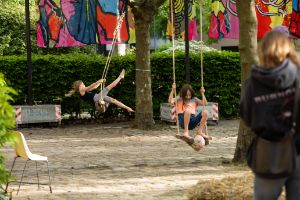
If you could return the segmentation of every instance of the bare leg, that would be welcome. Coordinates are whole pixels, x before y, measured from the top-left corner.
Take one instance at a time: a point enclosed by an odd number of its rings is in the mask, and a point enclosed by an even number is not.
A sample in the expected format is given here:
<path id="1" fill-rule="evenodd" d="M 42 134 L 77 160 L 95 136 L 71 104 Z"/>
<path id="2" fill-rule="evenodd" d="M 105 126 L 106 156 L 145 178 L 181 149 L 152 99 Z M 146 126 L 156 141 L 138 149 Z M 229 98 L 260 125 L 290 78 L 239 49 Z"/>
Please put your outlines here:
<path id="1" fill-rule="evenodd" d="M 131 108 L 127 106 L 121 102 L 115 99 L 112 99 L 112 102 L 110 102 L 118 106 L 119 107 L 120 107 L 127 110 L 129 112 L 133 112 L 135 111 Z"/>
<path id="2" fill-rule="evenodd" d="M 189 111 L 185 111 L 184 114 L 184 131 L 183 135 L 186 137 L 190 137 L 189 134 L 189 130 L 188 130 L 190 119 L 191 113 Z"/>
<path id="3" fill-rule="evenodd" d="M 123 69 L 117 79 L 115 79 L 112 83 L 107 86 L 108 89 L 110 90 L 116 86 L 121 80 L 122 79 L 124 79 L 125 74 L 125 70 Z"/>
<path id="4" fill-rule="evenodd" d="M 197 130 L 197 134 L 202 136 L 203 138 L 207 139 L 211 139 L 207 134 L 203 132 L 204 127 L 205 128 L 208 116 L 208 112 L 209 111 L 206 110 L 202 111 L 202 117 L 200 123 L 199 129 Z"/>

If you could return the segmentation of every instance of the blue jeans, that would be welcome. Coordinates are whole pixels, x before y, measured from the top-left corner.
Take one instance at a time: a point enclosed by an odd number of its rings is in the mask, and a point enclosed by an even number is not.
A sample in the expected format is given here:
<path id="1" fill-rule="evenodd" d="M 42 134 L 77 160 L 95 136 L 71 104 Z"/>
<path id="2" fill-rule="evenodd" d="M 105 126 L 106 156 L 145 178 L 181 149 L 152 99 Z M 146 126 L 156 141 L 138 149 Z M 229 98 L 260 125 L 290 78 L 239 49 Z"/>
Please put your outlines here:
<path id="1" fill-rule="evenodd" d="M 200 113 L 196 115 L 192 115 L 190 116 L 190 120 L 188 129 L 191 130 L 192 130 L 200 123 L 202 116 L 202 112 L 200 112 Z M 178 119 L 180 127 L 184 129 L 184 113 L 180 113 L 179 115 L 178 113 Z"/>
<path id="2" fill-rule="evenodd" d="M 285 178 L 277 179 L 266 179 L 256 176 L 255 175 L 254 182 L 254 195 L 253 199 L 256 200 L 277 200 L 282 192 L 283 186 L 285 186 L 286 192 L 286 199 L 289 200 L 300 200 L 300 155 L 298 155 L 297 158 L 297 166 L 295 172 L 290 176 Z"/>

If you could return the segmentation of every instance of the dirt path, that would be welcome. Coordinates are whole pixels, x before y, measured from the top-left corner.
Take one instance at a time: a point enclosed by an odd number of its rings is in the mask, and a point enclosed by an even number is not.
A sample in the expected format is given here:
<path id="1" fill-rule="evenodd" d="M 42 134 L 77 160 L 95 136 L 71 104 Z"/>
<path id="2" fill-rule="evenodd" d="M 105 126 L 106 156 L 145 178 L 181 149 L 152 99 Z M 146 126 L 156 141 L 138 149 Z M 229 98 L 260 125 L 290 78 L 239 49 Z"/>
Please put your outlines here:
<path id="1" fill-rule="evenodd" d="M 246 168 L 224 165 L 222 161 L 232 159 L 235 147 L 238 124 L 238 120 L 220 121 L 218 126 L 208 126 L 208 130 L 213 139 L 210 145 L 199 152 L 196 152 L 184 143 L 173 136 L 177 130 L 171 128 L 167 125 L 157 125 L 155 131 L 143 131 L 130 128 L 124 124 L 98 125 L 80 125 L 49 129 L 35 128 L 26 128 L 20 129 L 25 135 L 31 151 L 37 154 L 48 156 L 51 173 L 53 193 L 49 194 L 49 188 L 44 185 L 37 191 L 37 185 L 21 185 L 20 195 L 16 196 L 17 184 L 12 184 L 9 189 L 13 194 L 15 200 L 23 199 L 38 200 L 52 199 L 59 200 L 65 199 L 76 200 L 87 199 L 91 200 L 106 199 L 112 200 L 116 199 L 127 200 L 181 200 L 186 199 L 186 190 L 201 180 L 231 176 L 246 172 Z M 24 181 L 36 181 L 35 164 L 29 163 Z M 4 149 L 7 156 L 6 165 L 10 168 L 14 155 L 13 150 L 8 147 Z M 46 165 L 40 163 L 40 182 L 47 183 Z M 20 177 L 24 163 L 20 159 L 16 166 L 15 176 Z"/>

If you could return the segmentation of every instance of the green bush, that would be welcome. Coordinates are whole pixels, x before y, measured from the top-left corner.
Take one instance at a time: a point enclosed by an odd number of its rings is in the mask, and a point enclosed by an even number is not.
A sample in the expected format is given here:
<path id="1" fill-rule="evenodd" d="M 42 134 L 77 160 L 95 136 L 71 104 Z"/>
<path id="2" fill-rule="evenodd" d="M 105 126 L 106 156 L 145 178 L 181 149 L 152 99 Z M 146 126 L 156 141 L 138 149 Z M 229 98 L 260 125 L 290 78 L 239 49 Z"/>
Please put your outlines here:
<path id="1" fill-rule="evenodd" d="M 101 78 L 102 73 L 106 62 L 106 58 L 99 55 L 73 54 L 65 54 L 61 55 L 32 55 L 33 97 L 34 100 L 52 104 L 58 102 L 54 99 L 61 99 L 62 113 L 80 113 L 82 109 L 89 110 L 94 109 L 80 100 L 78 96 L 74 96 L 68 99 L 63 95 L 70 89 L 72 82 L 79 79 L 84 81 L 86 85 L 90 84 Z M 237 112 L 240 93 L 240 73 L 239 54 L 230 52 L 220 52 L 215 51 L 203 53 L 204 64 L 203 71 L 204 85 L 208 101 L 219 103 L 219 111 L 222 117 L 230 117 L 237 116 Z M 152 53 L 151 58 L 152 90 L 153 100 L 154 118 L 159 118 L 160 113 L 159 109 L 160 103 L 167 102 L 168 97 L 173 80 L 173 76 L 172 55 L 165 53 Z M 115 98 L 134 108 L 135 102 L 135 54 L 129 54 L 125 56 L 113 56 L 106 79 L 108 84 L 117 77 L 122 68 L 126 69 L 126 74 L 125 79 L 115 89 L 111 91 L 110 96 Z M 16 89 L 19 94 L 15 99 L 15 104 L 23 104 L 26 102 L 27 84 L 27 76 L 26 57 L 22 56 L 2 56 L 0 59 L 0 72 L 4 73 L 10 86 Z M 190 54 L 191 81 L 192 85 L 199 95 L 198 91 L 201 84 L 200 54 Z M 176 82 L 179 90 L 182 84 L 185 83 L 185 68 L 184 64 L 185 56 L 183 52 L 178 52 L 175 57 L 176 59 Z M 121 111 L 113 106 L 114 109 L 109 109 L 109 115 L 114 115 Z"/>
<path id="2" fill-rule="evenodd" d="M 25 0 L 0 0 L 0 38 L 0 55 L 21 55 L 26 53 L 26 31 L 25 8 Z M 29 0 L 30 6 L 30 26 L 31 46 L 32 52 L 38 54 L 49 54 L 47 53 L 56 54 L 76 52 L 80 52 L 92 54 L 97 52 L 97 45 L 89 45 L 82 47 L 59 48 L 55 48 L 47 49 L 38 48 L 36 42 L 36 30 L 35 32 L 36 24 L 37 20 L 38 22 L 39 15 L 37 11 L 37 6 L 35 0 Z"/>
<path id="3" fill-rule="evenodd" d="M 238 106 L 240 95 L 240 62 L 238 53 L 228 52 L 224 51 L 220 52 L 216 51 L 212 51 L 203 53 L 203 77 L 206 96 L 208 101 L 219 103 L 219 112 L 222 117 L 236 117 L 238 114 Z M 173 80 L 173 75 L 172 56 L 164 53 L 156 53 L 151 56 L 152 74 L 152 84 L 154 108 L 155 112 L 159 112 L 159 104 L 162 102 L 166 102 L 168 97 Z M 200 97 L 199 89 L 201 85 L 201 73 L 200 54 L 190 54 L 190 64 L 191 84 L 196 92 L 197 96 Z M 175 55 L 176 60 L 175 64 L 175 68 L 177 91 L 179 92 L 180 88 L 185 82 L 185 57 L 184 52 L 180 52 Z"/>
<path id="4" fill-rule="evenodd" d="M 9 103 L 12 99 L 10 95 L 11 94 L 15 94 L 15 91 L 11 88 L 6 85 L 3 74 L 0 73 L 0 148 L 4 148 L 3 147 L 8 141 L 12 139 L 12 134 L 10 134 L 15 125 L 14 109 Z M 7 183 L 10 177 L 9 172 L 5 169 L 4 164 L 4 157 L 0 150 L 0 195 L 4 192 L 4 190 L 3 185 Z M 4 198 L 3 193 L 1 198 Z"/>

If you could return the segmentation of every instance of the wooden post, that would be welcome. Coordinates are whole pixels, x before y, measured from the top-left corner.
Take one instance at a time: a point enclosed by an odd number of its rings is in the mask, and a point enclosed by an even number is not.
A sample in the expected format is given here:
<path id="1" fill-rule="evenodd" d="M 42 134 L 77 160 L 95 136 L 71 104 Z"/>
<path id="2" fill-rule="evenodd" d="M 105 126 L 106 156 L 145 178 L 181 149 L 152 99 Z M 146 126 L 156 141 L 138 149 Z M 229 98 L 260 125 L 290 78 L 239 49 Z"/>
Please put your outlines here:
<path id="1" fill-rule="evenodd" d="M 189 83 L 190 83 L 190 68 L 189 51 L 189 29 L 188 31 L 189 25 L 188 27 L 189 19 L 188 13 L 189 9 L 189 0 L 184 0 L 184 8 L 185 24 L 185 60 L 186 76 L 186 82 Z"/>
<path id="2" fill-rule="evenodd" d="M 26 29 L 26 41 L 27 59 L 27 66 L 28 70 L 27 75 L 28 79 L 27 84 L 28 88 L 27 99 L 27 103 L 28 105 L 32 105 L 33 100 L 32 95 L 32 71 L 31 54 L 31 49 L 30 32 L 30 13 L 29 4 L 29 0 L 25 0 L 25 11 Z"/>

